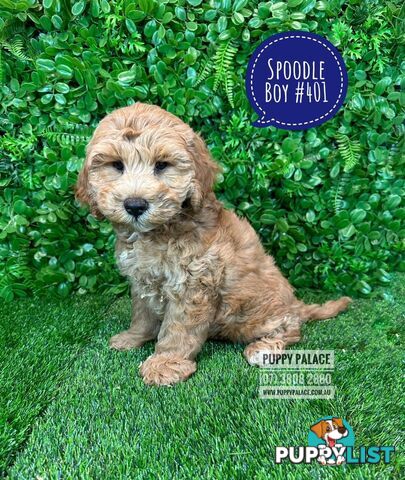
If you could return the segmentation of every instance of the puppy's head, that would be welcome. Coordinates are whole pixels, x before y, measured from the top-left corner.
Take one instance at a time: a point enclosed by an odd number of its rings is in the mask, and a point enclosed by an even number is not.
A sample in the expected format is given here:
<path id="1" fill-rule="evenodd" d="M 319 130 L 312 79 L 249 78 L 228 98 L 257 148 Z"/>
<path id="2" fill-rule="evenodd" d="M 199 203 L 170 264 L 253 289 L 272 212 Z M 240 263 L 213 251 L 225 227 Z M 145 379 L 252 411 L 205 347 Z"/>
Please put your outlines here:
<path id="1" fill-rule="evenodd" d="M 311 430 L 320 438 L 324 439 L 327 445 L 332 446 L 336 445 L 336 440 L 348 435 L 348 432 L 341 418 L 334 417 L 330 420 L 320 420 L 316 425 L 311 426 Z"/>
<path id="2" fill-rule="evenodd" d="M 114 111 L 100 122 L 88 146 L 86 160 L 80 173 L 76 187 L 76 196 L 80 201 L 89 205 L 93 214 L 100 218 L 105 217 L 115 224 L 124 225 L 137 232 L 145 232 L 180 218 L 180 214 L 186 207 L 195 211 L 201 208 L 204 198 L 212 189 L 218 167 L 212 160 L 203 141 L 191 128 L 176 117 L 156 106 L 137 104 Z"/>

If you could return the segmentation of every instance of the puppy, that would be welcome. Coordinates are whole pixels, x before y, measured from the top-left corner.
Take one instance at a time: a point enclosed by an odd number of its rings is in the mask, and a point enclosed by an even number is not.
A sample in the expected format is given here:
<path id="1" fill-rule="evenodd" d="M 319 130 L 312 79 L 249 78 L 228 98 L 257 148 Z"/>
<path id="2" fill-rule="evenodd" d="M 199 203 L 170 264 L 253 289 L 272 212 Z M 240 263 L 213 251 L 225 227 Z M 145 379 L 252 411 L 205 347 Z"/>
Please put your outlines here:
<path id="1" fill-rule="evenodd" d="M 330 420 L 322 420 L 316 424 L 311 427 L 311 431 L 313 431 L 317 436 L 325 441 L 325 446 L 331 449 L 335 447 L 338 448 L 343 446 L 336 441 L 342 438 L 348 436 L 348 431 L 344 425 L 341 418 L 333 418 Z M 341 455 L 337 457 L 336 461 L 333 459 L 326 460 L 325 455 L 320 455 L 317 460 L 323 465 L 329 464 L 334 466 L 334 464 L 338 465 L 342 464 L 346 459 Z M 326 447 L 324 446 L 319 446 L 320 452 Z"/>
<path id="2" fill-rule="evenodd" d="M 132 321 L 129 329 L 111 338 L 110 347 L 123 350 L 139 347 L 147 341 L 157 338 L 155 352 L 139 368 L 146 385 L 170 385 L 187 379 L 196 369 L 195 358 L 207 338 L 218 338 L 248 344 L 243 354 L 250 363 L 257 362 L 258 352 L 265 350 L 281 350 L 288 345 L 299 341 L 301 324 L 307 320 L 333 317 L 346 308 L 350 300 L 346 297 L 320 305 L 306 305 L 294 297 L 293 289 L 277 268 L 272 257 L 266 254 L 255 232 L 247 221 L 224 209 L 213 193 L 214 180 L 219 169 L 213 161 L 203 140 L 187 125 L 178 118 L 156 106 L 138 103 L 115 111 L 104 118 L 96 129 L 87 149 L 87 155 L 76 186 L 76 199 L 88 205 L 95 216 L 109 219 L 116 233 L 116 257 L 120 272 L 130 280 L 132 301 Z"/>

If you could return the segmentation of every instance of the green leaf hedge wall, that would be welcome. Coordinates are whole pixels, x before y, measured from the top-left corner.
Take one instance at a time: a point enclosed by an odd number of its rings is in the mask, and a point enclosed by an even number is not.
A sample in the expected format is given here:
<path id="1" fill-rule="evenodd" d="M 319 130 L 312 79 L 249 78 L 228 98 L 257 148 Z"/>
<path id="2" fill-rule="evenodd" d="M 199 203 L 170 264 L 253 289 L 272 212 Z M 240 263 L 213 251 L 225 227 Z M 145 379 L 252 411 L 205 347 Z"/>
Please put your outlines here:
<path id="1" fill-rule="evenodd" d="M 10 300 L 31 293 L 53 292 L 63 296 L 96 291 L 125 292 L 126 282 L 118 275 L 113 258 L 114 235 L 108 223 L 98 221 L 74 201 L 73 186 L 84 157 L 86 143 L 97 122 L 111 110 L 138 101 L 155 103 L 177 115 L 201 133 L 223 169 L 216 190 L 226 206 L 249 219 L 283 271 L 296 287 L 315 287 L 355 295 L 371 295 L 376 285 L 389 283 L 391 271 L 405 267 L 402 259 L 405 209 L 401 205 L 404 187 L 403 128 L 404 82 L 403 41 L 403 14 L 400 1 L 326 0 L 298 0 L 257 2 L 246 0 L 142 0 L 136 1 L 0 0 L 0 296 Z M 349 89 L 345 104 L 337 116 L 318 128 L 296 132 L 251 127 L 255 115 L 246 100 L 244 78 L 248 58 L 258 44 L 273 33 L 296 29 L 312 31 L 327 37 L 342 52 L 349 73 Z"/>

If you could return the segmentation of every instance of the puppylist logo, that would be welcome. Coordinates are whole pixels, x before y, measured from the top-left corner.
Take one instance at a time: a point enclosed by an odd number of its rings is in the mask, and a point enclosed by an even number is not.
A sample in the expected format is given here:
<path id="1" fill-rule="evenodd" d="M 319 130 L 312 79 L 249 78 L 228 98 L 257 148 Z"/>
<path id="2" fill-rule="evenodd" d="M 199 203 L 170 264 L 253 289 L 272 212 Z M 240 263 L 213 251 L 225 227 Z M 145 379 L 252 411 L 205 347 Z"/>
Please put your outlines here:
<path id="1" fill-rule="evenodd" d="M 382 461 L 386 464 L 390 462 L 392 455 L 396 450 L 393 446 L 361 446 L 357 449 L 354 448 L 355 438 L 353 430 L 347 421 L 339 417 L 328 416 L 320 419 L 309 428 L 308 437 L 308 446 L 280 446 L 276 447 L 275 456 L 275 463 L 278 464 L 288 461 L 292 463 L 299 464 L 303 463 L 307 464 L 316 461 L 322 465 L 336 466 L 344 464 L 376 464 Z"/>

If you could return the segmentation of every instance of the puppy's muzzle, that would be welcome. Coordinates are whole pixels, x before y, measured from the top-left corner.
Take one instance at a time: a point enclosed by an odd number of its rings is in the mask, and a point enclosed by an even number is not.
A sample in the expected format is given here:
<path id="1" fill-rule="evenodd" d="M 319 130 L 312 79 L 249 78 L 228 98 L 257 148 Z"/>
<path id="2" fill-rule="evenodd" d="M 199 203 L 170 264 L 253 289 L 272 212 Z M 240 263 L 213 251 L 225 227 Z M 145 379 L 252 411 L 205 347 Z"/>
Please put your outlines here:
<path id="1" fill-rule="evenodd" d="M 127 198 L 124 202 L 124 207 L 127 212 L 136 219 L 142 215 L 148 208 L 149 207 L 149 203 L 144 199 L 140 198 Z"/>

